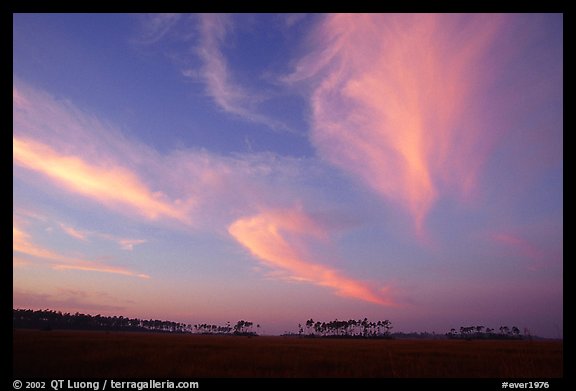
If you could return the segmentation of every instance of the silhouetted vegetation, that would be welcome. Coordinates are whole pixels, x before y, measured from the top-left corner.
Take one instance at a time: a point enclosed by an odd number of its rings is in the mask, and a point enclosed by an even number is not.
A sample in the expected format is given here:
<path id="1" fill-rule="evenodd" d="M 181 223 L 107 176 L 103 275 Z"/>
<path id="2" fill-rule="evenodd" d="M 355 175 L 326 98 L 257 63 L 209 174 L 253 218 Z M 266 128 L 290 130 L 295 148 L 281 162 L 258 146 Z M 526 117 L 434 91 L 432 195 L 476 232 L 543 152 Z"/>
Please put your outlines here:
<path id="1" fill-rule="evenodd" d="M 252 330 L 253 322 L 240 320 L 232 327 L 229 322 L 224 326 L 204 323 L 195 325 L 177 322 L 161 320 L 148 320 L 118 316 L 109 316 L 82 314 L 77 312 L 73 314 L 49 310 L 37 310 L 13 309 L 13 328 L 48 330 L 58 329 L 63 330 L 91 330 L 124 331 L 156 332 L 171 333 L 189 333 L 225 335 L 240 335 L 249 336 L 258 335 Z"/>
<path id="2" fill-rule="evenodd" d="M 260 330 L 260 324 L 255 325 L 252 321 L 241 320 L 232 325 L 229 321 L 224 325 L 209 324 L 207 323 L 189 324 L 164 320 L 142 319 L 119 316 L 109 316 L 82 314 L 77 312 L 73 314 L 50 310 L 13 309 L 13 328 L 48 330 L 92 330 L 176 333 L 186 333 L 206 335 L 223 335 L 254 336 L 258 335 L 254 328 Z M 528 331 L 524 329 L 524 336 L 518 327 L 501 326 L 497 329 L 483 326 L 463 326 L 458 329 L 453 328 L 445 334 L 438 334 L 423 332 L 402 333 L 402 332 L 391 333 L 392 323 L 388 320 L 370 321 L 366 318 L 358 319 L 323 321 L 315 321 L 311 317 L 303 324 L 298 324 L 298 333 L 288 332 L 284 336 L 339 338 L 376 338 L 399 339 L 439 339 L 443 338 L 469 340 L 515 340 L 527 338 L 532 339 Z"/>
<path id="3" fill-rule="evenodd" d="M 470 326 L 464 327 L 460 327 L 459 332 L 453 327 L 446 335 L 449 339 L 463 339 L 467 340 L 478 339 L 498 339 L 502 340 L 521 339 L 523 338 L 518 327 L 514 326 L 511 328 L 507 326 L 501 326 L 497 331 L 496 329 L 483 326 Z"/>
<path id="4" fill-rule="evenodd" d="M 561 377 L 563 373 L 562 341 L 522 340 L 518 327 L 501 326 L 497 329 L 481 326 L 468 326 L 442 334 L 422 332 L 404 333 L 391 333 L 392 325 L 389 320 L 370 321 L 366 318 L 323 322 L 310 319 L 299 325 L 293 338 L 266 336 L 253 339 L 228 337 L 233 335 L 252 336 L 260 326 L 246 320 L 218 325 L 205 323 L 193 324 L 112 316 L 73 314 L 47 310 L 20 310 L 13 309 L 13 375 L 21 377 L 148 377 L 152 374 L 158 377 L 441 377 Z M 39 330 L 56 330 L 47 333 Z M 132 333 L 124 331 L 145 331 Z"/>
<path id="5" fill-rule="evenodd" d="M 311 318 L 304 323 L 307 331 L 306 336 L 312 337 L 369 338 L 391 338 L 390 333 L 392 326 L 390 320 L 385 320 L 373 322 L 368 320 L 367 318 L 355 320 L 356 319 L 342 320 L 336 319 L 332 321 L 326 322 L 315 321 Z M 300 323 L 298 326 L 298 335 L 304 335 L 304 329 Z"/>

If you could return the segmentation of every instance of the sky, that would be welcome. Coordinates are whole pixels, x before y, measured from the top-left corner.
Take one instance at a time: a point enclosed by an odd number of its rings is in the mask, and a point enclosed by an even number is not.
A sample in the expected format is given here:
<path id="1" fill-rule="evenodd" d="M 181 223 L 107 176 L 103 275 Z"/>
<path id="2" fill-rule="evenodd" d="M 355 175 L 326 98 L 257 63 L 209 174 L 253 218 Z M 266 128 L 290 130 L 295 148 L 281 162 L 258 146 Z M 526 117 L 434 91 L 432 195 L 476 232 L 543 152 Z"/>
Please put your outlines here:
<path id="1" fill-rule="evenodd" d="M 559 14 L 13 14 L 13 307 L 225 325 L 243 319 L 260 324 L 262 334 L 293 332 L 308 319 L 390 319 L 396 332 L 424 331 L 442 333 L 461 326 L 516 326 L 534 335 L 558 338 L 563 333 L 563 20 Z"/>

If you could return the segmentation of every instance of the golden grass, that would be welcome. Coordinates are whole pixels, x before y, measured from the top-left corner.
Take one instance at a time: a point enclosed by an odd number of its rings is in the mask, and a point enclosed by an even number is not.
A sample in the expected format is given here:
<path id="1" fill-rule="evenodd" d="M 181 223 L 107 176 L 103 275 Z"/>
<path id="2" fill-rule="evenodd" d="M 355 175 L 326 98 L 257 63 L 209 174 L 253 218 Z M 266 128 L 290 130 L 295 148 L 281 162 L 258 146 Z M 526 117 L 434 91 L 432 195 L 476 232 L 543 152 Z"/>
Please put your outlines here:
<path id="1" fill-rule="evenodd" d="M 244 337 L 86 331 L 56 331 L 14 330 L 13 347 L 13 377 L 79 378 L 83 377 L 132 378 L 276 377 L 377 377 L 434 378 L 551 378 L 563 376 L 562 341 L 473 341 L 451 340 L 382 340 L 320 339 L 277 337 Z"/>

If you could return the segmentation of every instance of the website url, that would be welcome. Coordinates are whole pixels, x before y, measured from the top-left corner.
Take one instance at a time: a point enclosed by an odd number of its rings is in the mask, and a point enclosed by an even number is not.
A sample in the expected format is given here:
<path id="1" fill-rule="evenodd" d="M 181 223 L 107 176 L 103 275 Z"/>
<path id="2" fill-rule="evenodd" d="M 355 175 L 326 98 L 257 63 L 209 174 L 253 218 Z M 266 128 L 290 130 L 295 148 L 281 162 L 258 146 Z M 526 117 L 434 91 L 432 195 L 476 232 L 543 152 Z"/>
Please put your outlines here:
<path id="1" fill-rule="evenodd" d="M 189 381 L 182 381 L 178 382 L 168 381 L 158 381 L 154 380 L 144 381 L 118 381 L 110 380 L 110 387 L 113 389 L 136 389 L 140 391 L 146 389 L 199 389 L 199 382 Z"/>

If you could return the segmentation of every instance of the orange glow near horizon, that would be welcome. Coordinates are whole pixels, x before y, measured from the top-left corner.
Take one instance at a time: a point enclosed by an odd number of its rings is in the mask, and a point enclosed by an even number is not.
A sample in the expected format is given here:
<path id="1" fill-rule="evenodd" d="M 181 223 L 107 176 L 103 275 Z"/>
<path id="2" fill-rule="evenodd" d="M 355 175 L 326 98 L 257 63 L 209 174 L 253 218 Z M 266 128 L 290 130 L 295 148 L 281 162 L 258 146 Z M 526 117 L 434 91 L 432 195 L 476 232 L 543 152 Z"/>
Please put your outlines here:
<path id="1" fill-rule="evenodd" d="M 364 283 L 345 276 L 338 271 L 321 264 L 308 262 L 306 252 L 286 238 L 292 234 L 320 238 L 326 237 L 326 233 L 311 219 L 300 211 L 294 210 L 292 211 L 266 211 L 255 216 L 239 219 L 231 225 L 228 230 L 231 235 L 257 258 L 268 266 L 288 273 L 291 279 L 303 281 L 333 289 L 338 295 L 357 299 L 381 305 L 393 305 L 392 301 L 384 295 L 385 289 L 378 292 L 371 289 Z"/>

